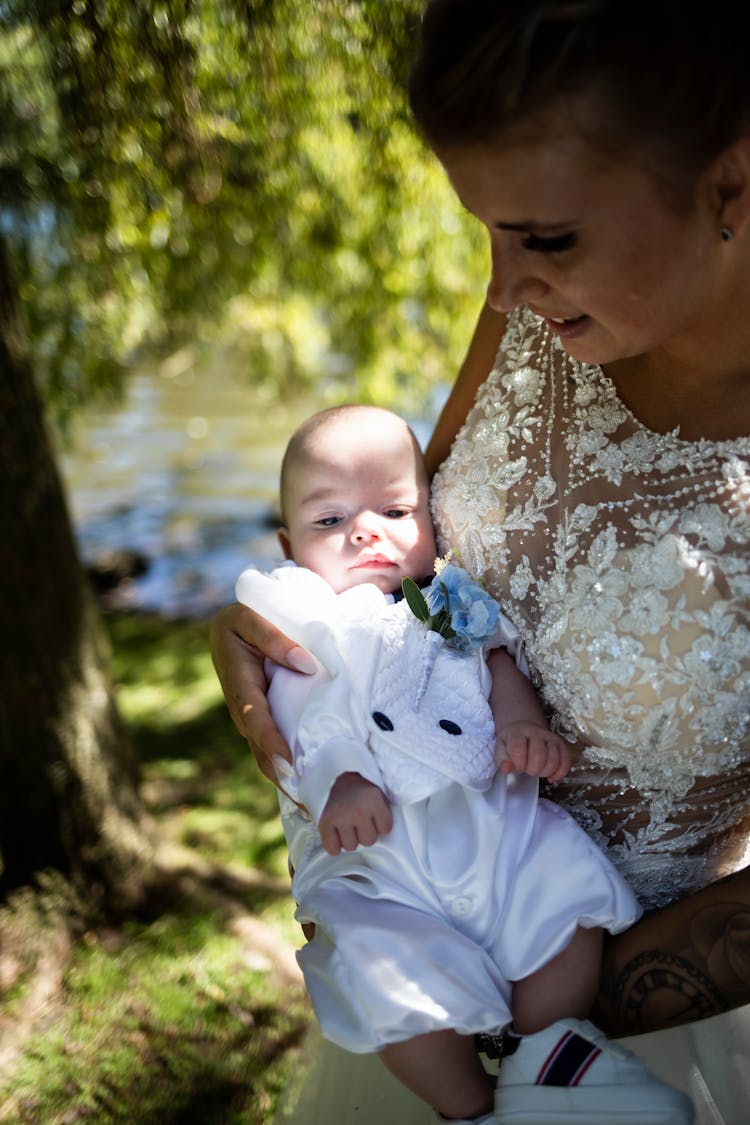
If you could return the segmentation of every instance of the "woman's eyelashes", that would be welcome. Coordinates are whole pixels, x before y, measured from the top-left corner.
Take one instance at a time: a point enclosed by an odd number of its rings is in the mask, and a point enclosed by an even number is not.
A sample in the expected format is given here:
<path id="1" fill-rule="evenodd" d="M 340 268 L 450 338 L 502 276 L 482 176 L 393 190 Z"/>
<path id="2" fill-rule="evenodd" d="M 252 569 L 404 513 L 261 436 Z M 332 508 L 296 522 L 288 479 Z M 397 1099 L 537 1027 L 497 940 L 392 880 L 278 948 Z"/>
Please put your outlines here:
<path id="1" fill-rule="evenodd" d="M 577 243 L 577 235 L 574 231 L 555 236 L 541 236 L 529 233 L 522 238 L 522 245 L 524 249 L 545 254 L 559 253 L 573 248 Z"/>

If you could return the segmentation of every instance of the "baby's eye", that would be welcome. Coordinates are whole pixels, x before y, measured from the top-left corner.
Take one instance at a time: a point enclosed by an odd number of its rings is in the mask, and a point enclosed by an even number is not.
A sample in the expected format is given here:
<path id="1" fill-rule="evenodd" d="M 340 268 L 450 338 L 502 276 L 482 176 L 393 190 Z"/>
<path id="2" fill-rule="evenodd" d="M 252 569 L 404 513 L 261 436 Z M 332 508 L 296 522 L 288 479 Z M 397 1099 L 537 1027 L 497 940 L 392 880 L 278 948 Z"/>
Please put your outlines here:
<path id="1" fill-rule="evenodd" d="M 342 520 L 341 516 L 333 515 L 320 518 L 321 519 L 315 521 L 315 526 L 325 528 L 336 526 Z"/>
<path id="2" fill-rule="evenodd" d="M 522 243 L 523 248 L 531 251 L 546 254 L 560 253 L 573 248 L 577 244 L 578 236 L 574 231 L 556 236 L 544 237 L 530 233 L 524 236 Z"/>
<path id="3" fill-rule="evenodd" d="M 400 519 L 406 517 L 408 514 L 407 510 L 402 508 L 390 508 L 385 510 L 385 516 L 390 519 Z"/>

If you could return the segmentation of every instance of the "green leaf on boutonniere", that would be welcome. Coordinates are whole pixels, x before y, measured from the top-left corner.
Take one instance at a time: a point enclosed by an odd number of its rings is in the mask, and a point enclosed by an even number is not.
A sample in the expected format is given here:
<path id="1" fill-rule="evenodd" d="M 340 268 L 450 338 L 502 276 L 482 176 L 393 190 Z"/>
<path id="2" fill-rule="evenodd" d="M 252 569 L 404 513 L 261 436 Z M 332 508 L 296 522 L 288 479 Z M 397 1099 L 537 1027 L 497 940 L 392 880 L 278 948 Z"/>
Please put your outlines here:
<path id="1" fill-rule="evenodd" d="M 412 579 L 405 577 L 402 581 L 402 589 L 404 597 L 412 612 L 420 621 L 429 622 L 430 615 L 427 603 L 421 591 L 417 585 Z"/>

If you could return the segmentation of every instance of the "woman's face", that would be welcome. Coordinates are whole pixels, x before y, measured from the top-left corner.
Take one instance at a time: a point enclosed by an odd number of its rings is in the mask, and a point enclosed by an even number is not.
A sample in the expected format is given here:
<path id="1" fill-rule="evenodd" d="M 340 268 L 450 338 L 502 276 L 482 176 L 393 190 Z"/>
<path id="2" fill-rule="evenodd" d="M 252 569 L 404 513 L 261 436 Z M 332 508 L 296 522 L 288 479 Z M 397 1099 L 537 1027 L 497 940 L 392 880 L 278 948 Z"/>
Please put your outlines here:
<path id="1" fill-rule="evenodd" d="M 722 246 L 718 222 L 699 188 L 693 209 L 681 214 L 670 208 L 654 179 L 635 162 L 606 162 L 573 133 L 558 129 L 515 144 L 485 144 L 445 149 L 438 154 L 462 203 L 481 220 L 490 233 L 492 269 L 487 303 L 503 312 L 524 304 L 543 317 L 571 356 L 585 362 L 602 364 L 664 348 L 690 346 L 704 328 L 714 331 Z"/>

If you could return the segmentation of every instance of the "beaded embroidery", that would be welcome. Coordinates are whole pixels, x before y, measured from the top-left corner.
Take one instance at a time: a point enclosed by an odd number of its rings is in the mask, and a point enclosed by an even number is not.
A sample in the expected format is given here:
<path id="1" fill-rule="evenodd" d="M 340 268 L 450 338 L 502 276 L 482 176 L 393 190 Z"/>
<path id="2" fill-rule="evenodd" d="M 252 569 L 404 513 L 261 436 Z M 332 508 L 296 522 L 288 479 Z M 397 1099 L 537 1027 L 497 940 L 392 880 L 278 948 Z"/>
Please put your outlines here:
<path id="1" fill-rule="evenodd" d="M 433 485 L 433 507 L 442 549 L 456 548 L 466 568 L 483 580 L 522 635 L 528 660 L 558 729 L 583 750 L 580 760 L 554 793 L 623 871 L 646 906 L 662 905 L 730 871 L 742 859 L 750 825 L 750 598 L 750 437 L 727 442 L 684 442 L 677 431 L 663 435 L 646 430 L 625 407 L 602 369 L 572 360 L 535 315 L 521 309 L 513 316 L 495 364 Z"/>

